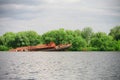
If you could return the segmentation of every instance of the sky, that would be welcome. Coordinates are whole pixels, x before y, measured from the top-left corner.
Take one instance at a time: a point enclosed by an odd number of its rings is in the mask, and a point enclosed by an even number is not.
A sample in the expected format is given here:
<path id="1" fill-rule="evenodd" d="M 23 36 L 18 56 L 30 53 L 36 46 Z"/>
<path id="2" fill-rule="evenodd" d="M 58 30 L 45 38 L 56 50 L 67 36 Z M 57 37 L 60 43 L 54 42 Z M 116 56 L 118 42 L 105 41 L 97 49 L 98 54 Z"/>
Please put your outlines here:
<path id="1" fill-rule="evenodd" d="M 109 33 L 110 29 L 116 26 L 120 25 L 120 1 L 118 0 L 0 0 L 0 35 L 2 35 L 7 32 L 15 32 L 31 30 L 35 31 L 40 34 L 42 34 L 48 31 L 61 28 L 67 29 L 74 30 L 78 29 L 81 30 L 86 27 L 90 27 L 92 28 L 94 32 L 104 32 Z"/>

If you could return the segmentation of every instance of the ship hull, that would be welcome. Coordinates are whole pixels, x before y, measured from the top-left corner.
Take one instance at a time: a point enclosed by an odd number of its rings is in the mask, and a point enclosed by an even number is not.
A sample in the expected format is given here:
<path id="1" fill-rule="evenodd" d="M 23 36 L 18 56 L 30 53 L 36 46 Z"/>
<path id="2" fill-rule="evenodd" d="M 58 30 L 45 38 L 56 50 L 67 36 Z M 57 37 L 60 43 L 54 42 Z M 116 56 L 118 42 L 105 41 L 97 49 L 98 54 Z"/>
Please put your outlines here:
<path id="1" fill-rule="evenodd" d="M 35 51 L 63 51 L 69 48 L 70 46 L 71 48 L 71 44 L 61 44 L 56 46 L 55 43 L 49 43 L 51 44 L 46 44 L 34 46 L 33 46 L 19 47 L 15 49 L 11 49 L 10 51 L 18 52 L 22 52 Z"/>

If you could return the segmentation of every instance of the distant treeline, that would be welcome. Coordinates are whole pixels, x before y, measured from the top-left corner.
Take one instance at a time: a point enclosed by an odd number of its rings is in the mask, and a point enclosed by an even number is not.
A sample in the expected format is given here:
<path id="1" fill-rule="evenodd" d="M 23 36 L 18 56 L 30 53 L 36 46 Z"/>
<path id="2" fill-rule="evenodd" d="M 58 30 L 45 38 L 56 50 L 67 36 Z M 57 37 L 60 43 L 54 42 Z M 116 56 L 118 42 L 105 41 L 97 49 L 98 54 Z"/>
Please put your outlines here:
<path id="1" fill-rule="evenodd" d="M 10 32 L 5 33 L 4 35 L 0 36 L 0 51 L 6 51 L 13 48 L 24 46 L 30 46 L 40 44 L 46 44 L 52 41 L 53 42 L 55 42 L 57 44 L 64 44 L 71 43 L 72 45 L 72 47 L 67 50 L 72 51 L 120 51 L 120 26 L 117 26 L 111 29 L 109 34 L 103 33 L 105 32 L 100 32 L 94 33 L 92 29 L 93 28 L 87 27 L 82 30 L 65 30 L 62 28 L 58 30 L 54 30 L 50 31 L 47 32 L 42 35 L 40 35 L 34 31 L 24 31 L 16 33 Z"/>

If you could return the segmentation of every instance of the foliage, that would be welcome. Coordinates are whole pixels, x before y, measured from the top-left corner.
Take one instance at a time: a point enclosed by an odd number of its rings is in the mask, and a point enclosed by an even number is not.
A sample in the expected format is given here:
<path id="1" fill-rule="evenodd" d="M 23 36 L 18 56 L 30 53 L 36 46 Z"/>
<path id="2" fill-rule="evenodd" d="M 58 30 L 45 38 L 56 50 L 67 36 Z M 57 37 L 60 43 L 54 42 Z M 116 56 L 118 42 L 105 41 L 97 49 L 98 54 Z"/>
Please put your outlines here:
<path id="1" fill-rule="evenodd" d="M 66 36 L 64 40 L 64 43 L 69 43 L 73 44 L 74 38 L 78 36 L 79 35 L 75 32 L 71 30 L 66 30 Z"/>
<path id="2" fill-rule="evenodd" d="M 0 36 L 0 45 L 4 45 L 4 41 L 5 43 L 3 36 Z"/>
<path id="3" fill-rule="evenodd" d="M 114 50 L 114 46 L 111 44 L 113 44 L 113 40 L 111 36 L 107 36 L 106 34 L 102 32 L 99 32 L 95 34 L 91 41 L 91 46 L 97 48 L 102 51 L 109 50 L 107 51 L 111 50 Z"/>
<path id="4" fill-rule="evenodd" d="M 92 28 L 88 27 L 87 27 L 83 29 L 81 33 L 82 36 L 86 41 L 88 45 L 86 46 L 89 46 L 90 41 L 93 34 Z"/>
<path id="5" fill-rule="evenodd" d="M 57 44 L 62 44 L 63 43 L 66 36 L 65 30 L 64 29 L 60 29 L 58 30 L 54 30 L 46 33 L 42 35 L 42 40 L 43 38 L 44 43 L 50 43 L 51 41 L 56 43 Z"/>
<path id="6" fill-rule="evenodd" d="M 120 40 L 116 41 L 115 39 L 114 42 L 112 44 L 114 47 L 116 51 L 120 51 Z"/>
<path id="7" fill-rule="evenodd" d="M 27 37 L 25 33 L 26 32 L 19 32 L 18 34 L 17 32 L 14 42 L 13 40 L 14 45 L 13 43 L 14 46 L 12 47 L 15 47 L 26 46 L 30 45 L 29 39 Z"/>
<path id="8" fill-rule="evenodd" d="M 35 31 L 22 31 L 17 33 L 9 32 L 5 33 L 4 35 L 0 36 L 0 51 L 5 51 L 10 49 L 13 48 L 24 46 L 30 46 L 40 44 L 46 43 L 45 44 L 52 42 L 54 42 L 57 44 L 55 45 L 64 44 L 72 44 L 72 46 L 67 50 L 72 51 L 120 51 L 120 26 L 115 26 L 117 27 L 112 28 L 108 36 L 106 33 L 101 32 L 93 33 L 92 29 L 89 27 L 84 28 L 81 32 L 81 30 L 66 30 L 62 28 L 61 29 L 49 31 L 45 33 L 42 35 L 37 34 Z"/>
<path id="9" fill-rule="evenodd" d="M 110 35 L 116 40 L 120 40 L 120 26 L 115 26 L 117 27 L 112 28 L 109 34 Z"/>
<path id="10" fill-rule="evenodd" d="M 29 45 L 36 45 L 40 43 L 42 43 L 41 38 L 40 34 L 39 36 L 35 31 L 27 31 L 23 33 L 25 34 L 24 35 L 28 38 L 29 42 Z"/>
<path id="11" fill-rule="evenodd" d="M 10 42 L 14 41 L 16 35 L 14 35 L 16 34 L 12 32 L 9 32 L 5 33 L 2 37 L 0 43 L 1 41 L 2 45 L 4 45 L 9 47 L 13 44 Z"/>
<path id="12" fill-rule="evenodd" d="M 18 47 L 23 46 L 36 45 L 42 43 L 42 40 L 40 35 L 39 35 L 34 31 L 24 31 L 22 32 L 18 32 L 16 35 L 15 40 L 11 43 L 16 43 L 14 44 L 13 45 L 12 47 Z"/>
<path id="13" fill-rule="evenodd" d="M 75 51 L 80 51 L 82 47 L 86 47 L 86 41 L 80 37 L 74 37 L 74 39 L 72 41 L 72 48 L 71 46 L 70 50 Z"/>
<path id="14" fill-rule="evenodd" d="M 77 29 L 78 30 L 73 31 L 79 36 L 81 36 L 81 31 Z"/>
<path id="15" fill-rule="evenodd" d="M 1 45 L 0 46 L 0 51 L 8 51 L 9 49 L 7 46 Z"/>
<path id="16" fill-rule="evenodd" d="M 45 41 L 45 43 L 48 43 L 52 41 L 56 43 L 57 44 L 64 44 L 71 43 L 72 44 L 72 48 L 71 46 L 70 50 L 80 50 L 80 47 L 82 47 L 86 46 L 86 42 L 82 39 L 82 37 L 78 35 L 79 34 L 74 31 L 70 30 L 58 29 L 60 30 L 54 30 L 46 33 L 42 35 L 43 41 Z"/>

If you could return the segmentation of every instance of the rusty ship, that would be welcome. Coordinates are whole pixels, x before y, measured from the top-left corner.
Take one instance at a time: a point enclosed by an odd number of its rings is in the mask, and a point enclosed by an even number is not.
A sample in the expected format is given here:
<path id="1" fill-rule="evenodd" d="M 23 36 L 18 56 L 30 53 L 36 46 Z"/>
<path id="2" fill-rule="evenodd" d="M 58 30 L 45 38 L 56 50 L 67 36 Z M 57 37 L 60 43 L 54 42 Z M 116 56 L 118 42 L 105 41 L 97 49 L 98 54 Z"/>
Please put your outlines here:
<path id="1" fill-rule="evenodd" d="M 42 44 L 34 46 L 30 46 L 18 47 L 14 49 L 10 49 L 9 51 L 16 52 L 21 52 L 34 51 L 62 51 L 67 49 L 72 46 L 70 45 L 72 44 L 61 44 L 57 45 L 53 42 L 48 43 L 50 44 Z"/>

